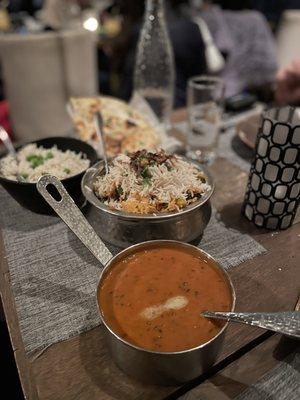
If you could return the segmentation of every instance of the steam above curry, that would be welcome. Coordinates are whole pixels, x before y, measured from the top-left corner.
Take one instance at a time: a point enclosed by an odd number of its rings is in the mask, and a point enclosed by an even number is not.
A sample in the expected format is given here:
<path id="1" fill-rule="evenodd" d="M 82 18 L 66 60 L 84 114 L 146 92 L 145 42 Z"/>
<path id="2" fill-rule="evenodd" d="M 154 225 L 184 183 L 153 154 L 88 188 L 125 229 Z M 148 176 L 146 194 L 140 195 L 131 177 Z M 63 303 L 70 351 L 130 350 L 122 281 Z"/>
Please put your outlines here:
<path id="1" fill-rule="evenodd" d="M 169 244 L 154 248 L 140 250 L 116 262 L 105 275 L 99 288 L 98 299 L 101 312 L 106 323 L 114 332 L 128 342 L 148 350 L 166 352 L 180 351 L 196 347 L 212 339 L 223 328 L 224 322 L 215 322 L 203 317 L 199 314 L 205 310 L 230 311 L 232 303 L 231 292 L 226 280 L 214 262 L 191 247 L 176 247 Z"/>

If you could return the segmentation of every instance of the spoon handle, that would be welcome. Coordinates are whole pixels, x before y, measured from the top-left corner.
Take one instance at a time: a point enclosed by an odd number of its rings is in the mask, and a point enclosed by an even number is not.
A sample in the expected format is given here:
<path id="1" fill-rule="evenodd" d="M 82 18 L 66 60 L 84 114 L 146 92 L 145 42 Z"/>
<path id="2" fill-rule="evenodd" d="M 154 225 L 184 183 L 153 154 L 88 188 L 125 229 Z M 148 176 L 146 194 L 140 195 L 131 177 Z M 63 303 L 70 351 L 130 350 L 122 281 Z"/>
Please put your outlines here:
<path id="1" fill-rule="evenodd" d="M 12 156 L 16 158 L 17 155 L 13 145 L 9 136 L 5 129 L 0 125 L 0 138 L 2 141 L 7 150 Z"/>
<path id="2" fill-rule="evenodd" d="M 109 172 L 108 158 L 107 155 L 106 151 L 104 134 L 103 129 L 103 120 L 101 115 L 99 111 L 95 113 L 95 120 L 96 132 L 98 137 L 101 144 L 103 154 L 105 169 L 105 173 L 108 174 Z"/>
<path id="3" fill-rule="evenodd" d="M 267 313 L 249 313 L 227 312 L 216 312 L 206 311 L 201 314 L 206 317 L 220 319 L 226 319 L 233 322 L 237 322 L 259 327 L 290 336 L 300 339 L 300 312 L 296 311 L 281 312 Z"/>
<path id="4" fill-rule="evenodd" d="M 44 175 L 37 181 L 37 189 L 47 202 L 80 240 L 91 252 L 103 266 L 113 257 L 111 253 L 88 222 L 60 181 L 54 176 L 48 175 Z M 52 196 L 53 190 L 49 189 L 54 185 L 61 199 L 57 200 Z"/>

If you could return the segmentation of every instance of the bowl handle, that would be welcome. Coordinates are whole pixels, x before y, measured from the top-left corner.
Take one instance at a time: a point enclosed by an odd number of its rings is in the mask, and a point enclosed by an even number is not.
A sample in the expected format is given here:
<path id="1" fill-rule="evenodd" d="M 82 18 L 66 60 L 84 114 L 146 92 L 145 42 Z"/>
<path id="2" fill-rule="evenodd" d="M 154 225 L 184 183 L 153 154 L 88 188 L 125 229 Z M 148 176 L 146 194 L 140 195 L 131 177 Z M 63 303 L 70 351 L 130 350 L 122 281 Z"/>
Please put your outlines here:
<path id="1" fill-rule="evenodd" d="M 79 239 L 90 251 L 97 259 L 104 266 L 113 256 L 109 250 L 102 241 L 88 222 L 62 184 L 59 179 L 54 176 L 46 174 L 42 176 L 37 183 L 37 189 L 46 201 Z"/>

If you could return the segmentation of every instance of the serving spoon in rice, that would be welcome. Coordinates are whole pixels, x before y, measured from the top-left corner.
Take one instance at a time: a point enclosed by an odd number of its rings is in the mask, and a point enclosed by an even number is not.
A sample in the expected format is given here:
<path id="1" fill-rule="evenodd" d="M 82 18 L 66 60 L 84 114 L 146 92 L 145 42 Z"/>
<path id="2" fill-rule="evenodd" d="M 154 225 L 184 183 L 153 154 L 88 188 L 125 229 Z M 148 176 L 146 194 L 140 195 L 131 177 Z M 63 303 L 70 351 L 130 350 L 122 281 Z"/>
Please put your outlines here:
<path id="1" fill-rule="evenodd" d="M 9 153 L 15 160 L 18 165 L 19 163 L 17 156 L 17 153 L 6 130 L 0 124 L 0 138 Z M 17 180 L 20 182 L 26 182 L 25 178 L 21 175 L 17 173 Z"/>
<path id="2" fill-rule="evenodd" d="M 105 146 L 105 142 L 103 126 L 103 119 L 101 114 L 98 110 L 95 115 L 95 121 L 96 133 L 99 140 L 101 144 L 101 149 L 103 154 L 105 170 L 105 174 L 108 174 L 109 172 L 109 168 L 108 159 Z"/>

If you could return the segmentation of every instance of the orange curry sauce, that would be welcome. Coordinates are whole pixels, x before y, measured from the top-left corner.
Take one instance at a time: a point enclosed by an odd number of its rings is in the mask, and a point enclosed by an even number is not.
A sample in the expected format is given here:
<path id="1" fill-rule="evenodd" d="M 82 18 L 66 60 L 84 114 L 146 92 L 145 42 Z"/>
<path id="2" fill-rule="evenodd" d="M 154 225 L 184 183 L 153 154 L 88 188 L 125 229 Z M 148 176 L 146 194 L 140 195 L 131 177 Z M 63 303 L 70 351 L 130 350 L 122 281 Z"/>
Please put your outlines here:
<path id="1" fill-rule="evenodd" d="M 115 263 L 104 278 L 98 293 L 98 301 L 106 323 L 114 332 L 128 342 L 145 349 L 164 352 L 180 351 L 196 347 L 206 342 L 215 336 L 223 326 L 223 322 L 214 322 L 201 316 L 200 313 L 205 310 L 227 311 L 231 309 L 232 301 L 230 289 L 222 274 L 216 267 L 214 262 L 190 248 L 175 247 L 171 245 L 164 245 L 159 247 L 138 251 Z"/>

